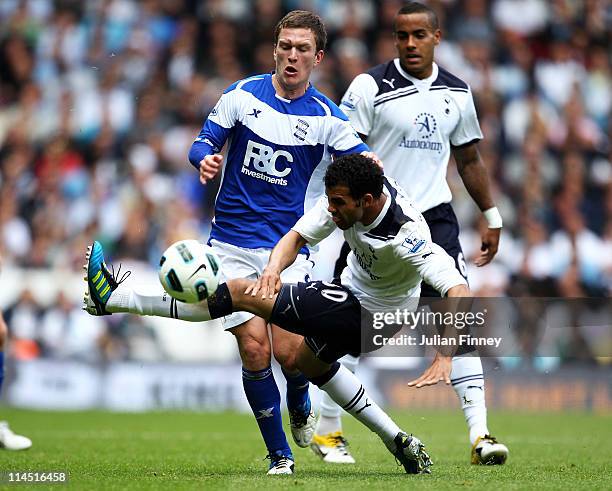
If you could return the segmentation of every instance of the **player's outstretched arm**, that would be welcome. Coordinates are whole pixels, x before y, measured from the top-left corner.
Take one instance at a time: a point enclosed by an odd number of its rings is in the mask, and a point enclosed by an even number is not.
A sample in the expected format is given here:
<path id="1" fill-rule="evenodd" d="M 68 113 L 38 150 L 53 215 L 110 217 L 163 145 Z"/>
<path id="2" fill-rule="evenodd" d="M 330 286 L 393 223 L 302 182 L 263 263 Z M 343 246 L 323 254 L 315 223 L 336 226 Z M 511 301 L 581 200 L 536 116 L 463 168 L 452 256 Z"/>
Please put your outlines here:
<path id="1" fill-rule="evenodd" d="M 280 273 L 286 268 L 294 262 L 300 250 L 307 242 L 300 234 L 291 229 L 276 245 L 270 255 L 269 261 L 262 274 L 255 283 L 251 284 L 245 291 L 245 294 L 249 294 L 254 297 L 260 292 L 263 298 L 267 297 L 272 298 L 281 288 Z"/>
<path id="2" fill-rule="evenodd" d="M 432 363 L 420 377 L 409 382 L 408 385 L 412 387 L 420 388 L 432 385 L 436 385 L 439 382 L 443 382 L 447 385 L 451 384 L 450 376 L 452 368 L 452 355 L 447 355 L 437 351 Z M 462 283 L 451 288 L 447 292 L 447 297 L 461 298 L 469 297 L 470 293 L 469 288 Z M 457 332 L 451 325 L 443 335 L 444 337 L 455 336 Z"/>
<path id="3" fill-rule="evenodd" d="M 480 267 L 485 265 L 491 262 L 498 250 L 501 232 L 501 227 L 495 228 L 488 227 L 482 236 L 481 251 L 479 255 L 475 260 L 475 264 Z"/>
<path id="4" fill-rule="evenodd" d="M 409 382 L 407 386 L 420 388 L 432 385 L 436 385 L 439 382 L 443 382 L 447 385 L 450 385 L 450 375 L 452 367 L 452 357 L 444 355 L 437 351 L 434 359 L 431 364 L 420 377 Z"/>
<path id="5" fill-rule="evenodd" d="M 480 210 L 484 213 L 488 223 L 488 228 L 482 237 L 481 254 L 475 259 L 475 264 L 480 267 L 489 263 L 494 257 L 498 249 L 502 224 L 501 218 L 491 196 L 490 185 L 487 169 L 481 159 L 475 143 L 454 148 L 453 153 L 459 173 L 470 196 L 474 199 Z"/>

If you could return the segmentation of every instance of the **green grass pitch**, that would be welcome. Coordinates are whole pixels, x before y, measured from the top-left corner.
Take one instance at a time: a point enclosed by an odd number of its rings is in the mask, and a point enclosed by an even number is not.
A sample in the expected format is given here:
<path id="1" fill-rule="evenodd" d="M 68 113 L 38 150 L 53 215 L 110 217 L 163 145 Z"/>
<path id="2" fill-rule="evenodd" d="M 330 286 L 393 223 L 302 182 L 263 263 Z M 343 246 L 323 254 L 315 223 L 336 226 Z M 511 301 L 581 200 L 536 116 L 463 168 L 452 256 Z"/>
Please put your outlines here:
<path id="1" fill-rule="evenodd" d="M 262 460 L 265 454 L 253 417 L 244 414 L 163 412 L 142 414 L 118 414 L 102 412 L 39 412 L 1 408 L 0 419 L 8 419 L 14 429 L 32 438 L 34 446 L 26 452 L 0 452 L 0 471 L 40 471 L 67 470 L 70 475 L 68 487 L 76 489 L 207 489 L 296 489 L 313 490 L 394 489 L 398 486 L 413 489 L 529 489 L 612 489 L 612 415 L 597 415 L 582 413 L 560 414 L 522 414 L 490 412 L 490 426 L 499 438 L 510 447 L 510 457 L 507 465 L 499 467 L 469 466 L 469 449 L 466 442 L 466 428 L 460 411 L 394 412 L 393 417 L 406 431 L 415 433 L 424 441 L 435 463 L 432 475 L 414 476 L 404 474 L 376 436 L 346 416 L 344 427 L 358 464 L 345 466 L 324 464 L 307 449 L 293 448 L 296 459 L 296 475 L 266 477 L 267 461 Z M 61 489 L 63 485 L 47 486 L 41 484 L 32 486 L 19 485 L 18 489 Z"/>

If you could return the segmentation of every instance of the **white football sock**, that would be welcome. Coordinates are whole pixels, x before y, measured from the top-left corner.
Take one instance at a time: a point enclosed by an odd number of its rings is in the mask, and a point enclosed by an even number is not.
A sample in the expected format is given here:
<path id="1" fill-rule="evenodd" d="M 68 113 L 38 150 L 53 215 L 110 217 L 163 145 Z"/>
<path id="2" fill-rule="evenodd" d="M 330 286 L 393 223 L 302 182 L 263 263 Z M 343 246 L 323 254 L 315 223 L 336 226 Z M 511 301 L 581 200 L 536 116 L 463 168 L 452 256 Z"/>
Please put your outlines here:
<path id="1" fill-rule="evenodd" d="M 484 378 L 481 360 L 478 356 L 467 355 L 452 358 L 451 381 L 454 389 L 460 401 L 469 430 L 469 436 L 472 446 L 479 436 L 483 436 L 489 433 L 487 426 L 487 413 L 485 401 L 484 384 Z"/>
<path id="2" fill-rule="evenodd" d="M 334 401 L 381 438 L 389 450 L 394 451 L 394 438 L 401 430 L 381 408 L 371 399 L 361 383 L 353 373 L 343 366 L 341 364 L 338 372 L 326 383 L 319 387 L 329 394 Z"/>
<path id="3" fill-rule="evenodd" d="M 106 305 L 106 309 L 112 313 L 129 313 L 178 319 L 197 322 L 211 320 L 206 300 L 196 304 L 190 304 L 178 301 L 165 292 L 160 285 L 136 285 L 131 287 L 118 287 L 111 295 Z"/>
<path id="4" fill-rule="evenodd" d="M 317 423 L 316 432 L 317 435 L 325 435 L 330 433 L 341 432 L 342 428 L 341 416 L 342 410 L 331 398 L 326 392 L 323 392 L 320 407 L 320 415 Z M 338 361 L 354 374 L 359 361 L 359 357 L 355 357 L 350 355 L 346 355 Z"/>

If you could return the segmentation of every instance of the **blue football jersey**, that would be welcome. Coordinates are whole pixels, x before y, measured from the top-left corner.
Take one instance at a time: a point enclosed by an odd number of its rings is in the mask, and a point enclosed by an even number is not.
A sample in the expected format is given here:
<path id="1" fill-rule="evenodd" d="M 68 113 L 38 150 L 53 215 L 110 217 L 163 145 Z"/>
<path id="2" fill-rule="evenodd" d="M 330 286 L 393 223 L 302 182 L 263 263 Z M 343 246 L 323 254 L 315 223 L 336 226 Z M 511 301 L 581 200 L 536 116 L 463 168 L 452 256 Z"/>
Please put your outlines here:
<path id="1" fill-rule="evenodd" d="M 198 170 L 200 161 L 207 155 L 219 152 L 227 140 L 228 144 L 220 189 L 216 199 L 215 212 L 210 238 L 246 248 L 271 248 L 317 200 L 324 192 L 323 177 L 332 157 L 368 150 L 339 108 L 311 85 L 302 97 L 291 100 L 281 98 L 276 94 L 270 73 L 235 82 L 226 90 L 208 117 L 189 154 L 189 160 Z"/>

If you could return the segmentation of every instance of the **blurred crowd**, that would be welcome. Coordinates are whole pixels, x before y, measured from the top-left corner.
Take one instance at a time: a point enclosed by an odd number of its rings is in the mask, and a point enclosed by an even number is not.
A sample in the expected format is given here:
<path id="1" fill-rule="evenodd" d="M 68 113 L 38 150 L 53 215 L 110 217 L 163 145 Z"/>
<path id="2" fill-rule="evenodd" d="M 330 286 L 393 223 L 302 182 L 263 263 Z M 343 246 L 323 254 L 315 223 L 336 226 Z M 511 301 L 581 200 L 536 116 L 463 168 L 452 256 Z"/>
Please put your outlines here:
<path id="1" fill-rule="evenodd" d="M 391 23 L 402 1 L 344 0 L 54 0 L 3 0 L 0 4 L 0 250 L 5 262 L 16 267 L 80 269 L 84 248 L 96 237 L 116 260 L 130 258 L 155 266 L 164 247 L 178 238 L 207 236 L 216 192 L 215 184 L 200 186 L 197 173 L 187 160 L 188 149 L 223 89 L 236 80 L 273 69 L 273 25 L 290 9 L 305 8 L 322 15 L 330 35 L 325 60 L 314 72 L 313 84 L 337 103 L 355 75 L 395 56 Z M 612 85 L 610 35 L 612 4 L 604 0 L 438 0 L 429 2 L 439 13 L 444 38 L 435 55 L 438 63 L 471 84 L 484 137 L 480 150 L 494 183 L 495 198 L 505 222 L 500 252 L 492 266 L 470 269 L 472 288 L 480 296 L 609 296 L 612 289 L 612 206 L 611 123 Z M 481 218 L 452 167 L 449 175 L 468 265 L 478 251 Z M 102 349 L 108 349 L 110 335 L 121 326 L 92 322 L 91 334 Z M 53 345 L 53 328 L 37 336 L 39 349 Z M 16 309 L 37 300 L 19 299 Z M 64 309 L 58 298 L 56 311 Z"/>

